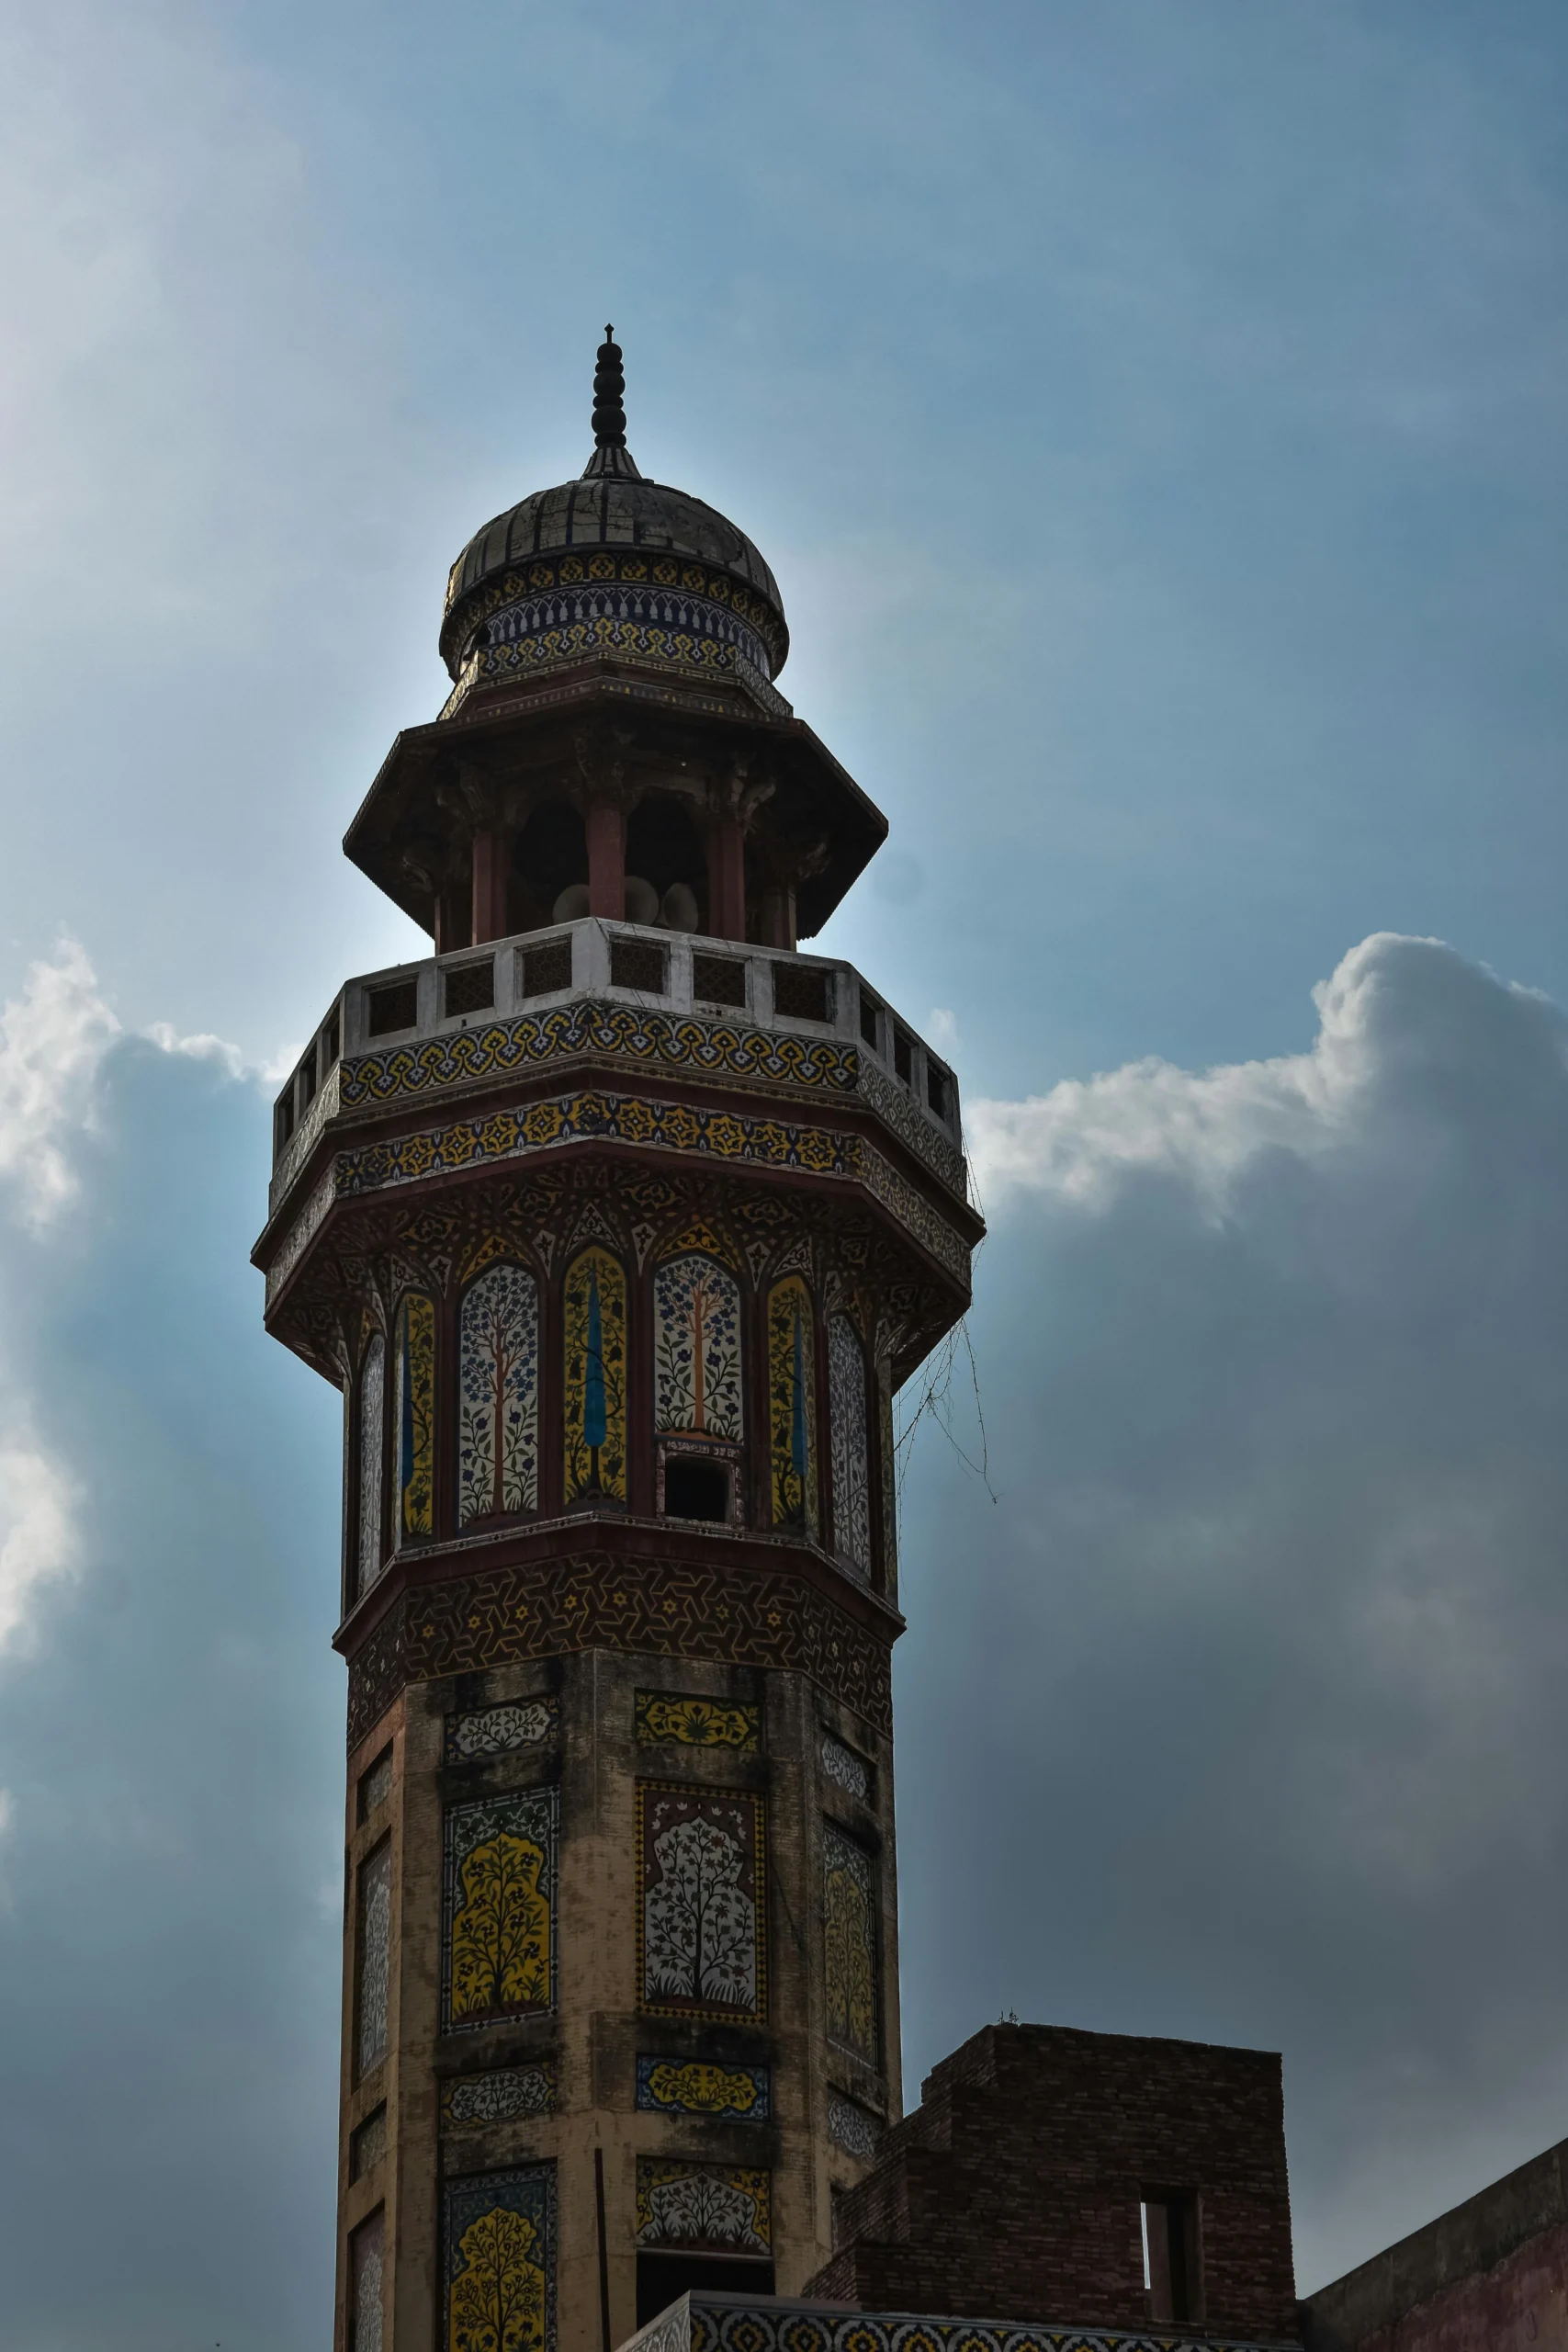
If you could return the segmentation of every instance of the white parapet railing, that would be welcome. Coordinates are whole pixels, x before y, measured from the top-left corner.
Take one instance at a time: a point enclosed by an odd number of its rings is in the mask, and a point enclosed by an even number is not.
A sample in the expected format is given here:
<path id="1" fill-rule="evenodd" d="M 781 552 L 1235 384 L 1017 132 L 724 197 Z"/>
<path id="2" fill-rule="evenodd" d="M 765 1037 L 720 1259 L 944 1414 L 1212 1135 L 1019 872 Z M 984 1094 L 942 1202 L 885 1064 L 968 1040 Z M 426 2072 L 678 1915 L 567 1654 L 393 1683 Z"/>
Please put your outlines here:
<path id="1" fill-rule="evenodd" d="M 339 1062 L 406 1042 L 550 1010 L 580 997 L 629 1002 L 675 1014 L 850 1043 L 907 1098 L 919 1123 L 962 1151 L 958 1088 L 952 1070 L 847 962 L 658 929 L 588 919 L 358 976 L 345 983 L 277 1099 L 275 1111 L 275 1182 L 301 1162 L 312 1136 L 336 1106 Z"/>

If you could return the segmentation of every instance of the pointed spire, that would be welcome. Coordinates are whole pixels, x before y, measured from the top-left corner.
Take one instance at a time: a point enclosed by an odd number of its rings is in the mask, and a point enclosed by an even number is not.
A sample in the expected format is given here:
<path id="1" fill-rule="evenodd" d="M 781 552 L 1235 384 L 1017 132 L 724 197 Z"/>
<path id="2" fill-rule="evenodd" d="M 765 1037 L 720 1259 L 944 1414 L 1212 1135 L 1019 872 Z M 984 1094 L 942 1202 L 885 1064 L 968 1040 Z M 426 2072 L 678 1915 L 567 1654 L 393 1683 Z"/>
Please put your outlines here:
<path id="1" fill-rule="evenodd" d="M 595 439 L 594 452 L 584 470 L 584 480 L 593 476 L 615 475 L 635 479 L 642 478 L 626 446 L 625 379 L 621 347 L 615 342 L 613 325 L 606 325 L 604 343 L 598 348 L 593 382 L 592 424 Z"/>

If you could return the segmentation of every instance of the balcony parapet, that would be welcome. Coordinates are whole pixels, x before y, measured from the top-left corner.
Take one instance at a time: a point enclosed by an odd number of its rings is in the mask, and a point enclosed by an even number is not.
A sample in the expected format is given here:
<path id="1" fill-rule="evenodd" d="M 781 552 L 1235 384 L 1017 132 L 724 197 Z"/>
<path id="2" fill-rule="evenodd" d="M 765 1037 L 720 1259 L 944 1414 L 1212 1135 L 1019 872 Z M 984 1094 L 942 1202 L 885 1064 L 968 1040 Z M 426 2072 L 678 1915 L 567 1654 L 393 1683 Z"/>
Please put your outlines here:
<path id="1" fill-rule="evenodd" d="M 348 1111 L 392 1110 L 480 1087 L 562 1060 L 609 1057 L 699 1078 L 734 1078 L 840 1100 L 859 1098 L 951 1193 L 968 1201 L 957 1086 L 952 1070 L 847 963 L 637 926 L 588 920 L 366 975 L 345 984 L 276 1102 L 269 1214 L 276 1215 L 329 1125 Z"/>

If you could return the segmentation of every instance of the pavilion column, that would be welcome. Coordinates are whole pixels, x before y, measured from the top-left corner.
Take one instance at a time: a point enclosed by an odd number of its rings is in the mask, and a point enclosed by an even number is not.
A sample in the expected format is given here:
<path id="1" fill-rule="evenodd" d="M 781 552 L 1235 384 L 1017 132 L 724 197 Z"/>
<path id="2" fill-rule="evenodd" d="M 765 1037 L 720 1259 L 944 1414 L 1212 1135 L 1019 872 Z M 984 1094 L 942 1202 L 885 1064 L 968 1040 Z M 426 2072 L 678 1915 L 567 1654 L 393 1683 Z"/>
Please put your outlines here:
<path id="1" fill-rule="evenodd" d="M 706 845 L 708 886 L 708 934 L 742 943 L 746 938 L 744 832 L 739 819 L 725 814 L 716 819 L 709 829 Z"/>
<path id="2" fill-rule="evenodd" d="M 472 845 L 471 898 L 471 945 L 503 937 L 507 928 L 506 894 L 508 841 L 505 831 L 499 824 L 486 824 L 475 829 Z"/>
<path id="3" fill-rule="evenodd" d="M 766 888 L 762 895 L 761 908 L 762 944 L 773 948 L 794 951 L 796 945 L 795 894 L 793 886 L 780 885 Z"/>
<path id="4" fill-rule="evenodd" d="M 625 889 L 626 816 L 623 808 L 610 800 L 591 800 L 585 820 L 589 874 L 590 913 L 593 918 L 619 922 L 625 919 Z"/>

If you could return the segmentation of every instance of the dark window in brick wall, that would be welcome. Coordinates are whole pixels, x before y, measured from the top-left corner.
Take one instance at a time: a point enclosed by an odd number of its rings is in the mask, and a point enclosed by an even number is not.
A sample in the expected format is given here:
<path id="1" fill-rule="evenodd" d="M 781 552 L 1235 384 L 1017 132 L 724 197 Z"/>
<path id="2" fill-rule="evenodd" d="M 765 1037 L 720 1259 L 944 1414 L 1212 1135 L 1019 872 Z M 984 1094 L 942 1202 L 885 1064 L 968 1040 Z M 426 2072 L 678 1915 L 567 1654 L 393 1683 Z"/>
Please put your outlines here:
<path id="1" fill-rule="evenodd" d="M 1197 2199 L 1189 2192 L 1164 2192 L 1146 2197 L 1142 2205 L 1145 2272 L 1151 2319 L 1186 2322 L 1201 2316 L 1199 2292 L 1200 2261 Z"/>
<path id="2" fill-rule="evenodd" d="M 616 937 L 611 940 L 611 980 L 613 985 L 646 994 L 664 995 L 667 991 L 665 950 L 652 943 Z"/>
<path id="3" fill-rule="evenodd" d="M 389 984 L 369 991 L 367 1028 L 370 1036 L 377 1037 L 416 1026 L 417 1019 L 417 988 L 414 979 Z"/>
<path id="4" fill-rule="evenodd" d="M 736 958 L 696 953 L 693 959 L 694 997 L 701 1001 L 740 1007 L 746 1004 L 746 966 Z"/>
<path id="5" fill-rule="evenodd" d="M 947 1116 L 947 1082 L 945 1073 L 928 1058 L 926 1076 L 927 1097 L 930 1109 L 941 1119 Z"/>
<path id="6" fill-rule="evenodd" d="M 299 1106 L 301 1114 L 313 1100 L 318 1089 L 318 1080 L 315 1058 L 313 1053 L 302 1063 L 297 1075 L 299 1088 Z"/>
<path id="7" fill-rule="evenodd" d="M 877 1045 L 877 1016 L 879 1008 L 875 1001 L 863 989 L 860 993 L 859 1007 L 859 1028 L 862 1040 L 874 1051 Z"/>
<path id="8" fill-rule="evenodd" d="M 896 1027 L 894 1036 L 894 1065 L 897 1077 L 907 1085 L 912 1082 L 912 1043 L 908 1034 Z"/>
<path id="9" fill-rule="evenodd" d="M 492 960 L 488 960 L 447 970 L 445 976 L 444 993 L 445 1012 L 448 1018 L 492 1009 L 494 1004 L 494 972 Z"/>
<path id="10" fill-rule="evenodd" d="M 570 989 L 572 984 L 572 952 L 570 939 L 558 939 L 535 948 L 525 949 L 522 954 L 522 992 L 525 999 Z"/>
<path id="11" fill-rule="evenodd" d="M 339 1057 L 341 1048 L 340 1040 L 340 1022 L 338 1011 L 334 1010 L 321 1030 L 320 1042 L 321 1064 L 323 1074 L 329 1072 Z"/>
<path id="12" fill-rule="evenodd" d="M 832 1018 L 829 972 L 810 967 L 775 963 L 773 967 L 773 1006 L 776 1014 L 786 1019 L 803 1019 L 825 1023 Z"/>

